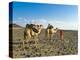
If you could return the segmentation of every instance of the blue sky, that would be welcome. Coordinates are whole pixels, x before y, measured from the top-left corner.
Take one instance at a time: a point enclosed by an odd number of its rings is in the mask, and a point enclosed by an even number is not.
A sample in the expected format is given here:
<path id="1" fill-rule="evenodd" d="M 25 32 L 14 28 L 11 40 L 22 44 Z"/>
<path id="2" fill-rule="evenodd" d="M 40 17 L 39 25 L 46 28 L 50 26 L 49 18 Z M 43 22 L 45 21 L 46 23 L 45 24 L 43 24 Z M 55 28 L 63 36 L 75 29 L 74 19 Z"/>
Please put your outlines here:
<path id="1" fill-rule="evenodd" d="M 43 24 L 44 28 L 45 26 L 46 28 L 49 23 L 53 25 L 55 27 L 57 27 L 61 29 L 65 29 L 76 30 L 77 29 L 78 15 L 78 7 L 75 5 L 61 5 L 57 4 L 59 5 L 55 4 L 48 4 L 34 3 L 20 2 L 13 2 L 13 23 L 20 24 L 18 25 L 25 26 L 25 24 L 29 23 L 42 24 Z"/>

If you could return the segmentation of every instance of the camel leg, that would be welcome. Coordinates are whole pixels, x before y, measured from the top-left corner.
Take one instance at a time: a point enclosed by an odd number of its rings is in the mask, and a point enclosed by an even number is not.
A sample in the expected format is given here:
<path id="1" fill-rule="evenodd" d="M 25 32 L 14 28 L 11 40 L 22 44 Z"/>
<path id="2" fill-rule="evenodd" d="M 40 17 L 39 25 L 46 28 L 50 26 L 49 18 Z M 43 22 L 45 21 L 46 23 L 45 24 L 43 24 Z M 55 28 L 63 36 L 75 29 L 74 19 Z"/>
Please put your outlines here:
<path id="1" fill-rule="evenodd" d="M 50 41 L 52 37 L 52 34 L 50 34 Z"/>
<path id="2" fill-rule="evenodd" d="M 25 41 L 23 41 L 23 47 L 25 51 Z"/>
<path id="3" fill-rule="evenodd" d="M 24 33 L 24 41 L 26 39 L 26 35 Z"/>
<path id="4" fill-rule="evenodd" d="M 25 45 L 26 47 L 25 42 L 25 40 L 23 40 L 22 43 L 22 49 L 24 50 L 24 54 L 26 54 Z"/>
<path id="5" fill-rule="evenodd" d="M 26 36 L 27 43 L 28 42 L 31 40 L 31 35 L 30 35 Z"/>
<path id="6" fill-rule="evenodd" d="M 38 47 L 38 43 L 39 39 L 36 39 L 35 43 L 36 49 Z"/>
<path id="7" fill-rule="evenodd" d="M 53 38 L 54 34 L 51 34 L 51 38 L 53 41 Z"/>
<path id="8" fill-rule="evenodd" d="M 35 43 L 36 49 L 38 47 L 38 43 L 39 39 L 38 40 L 39 36 L 37 35 L 35 36 L 36 40 L 35 38 Z"/>
<path id="9" fill-rule="evenodd" d="M 61 34 L 60 39 L 63 40 L 63 35 L 62 36 Z"/>
<path id="10" fill-rule="evenodd" d="M 47 40 L 49 40 L 49 34 L 47 34 Z M 45 37 L 46 37 L 46 36 L 45 35 Z"/>

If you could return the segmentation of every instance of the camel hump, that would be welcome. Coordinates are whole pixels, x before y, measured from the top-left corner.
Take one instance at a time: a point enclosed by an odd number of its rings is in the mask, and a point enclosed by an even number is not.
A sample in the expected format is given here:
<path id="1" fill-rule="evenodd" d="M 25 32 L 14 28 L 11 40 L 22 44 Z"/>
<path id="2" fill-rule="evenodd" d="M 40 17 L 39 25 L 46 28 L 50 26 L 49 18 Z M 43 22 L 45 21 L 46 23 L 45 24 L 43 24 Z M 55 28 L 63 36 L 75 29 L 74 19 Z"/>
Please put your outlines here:
<path id="1" fill-rule="evenodd" d="M 53 27 L 54 26 L 49 26 L 48 29 L 52 29 Z"/>
<path id="2" fill-rule="evenodd" d="M 32 28 L 33 31 L 37 33 L 39 32 L 36 28 Z"/>

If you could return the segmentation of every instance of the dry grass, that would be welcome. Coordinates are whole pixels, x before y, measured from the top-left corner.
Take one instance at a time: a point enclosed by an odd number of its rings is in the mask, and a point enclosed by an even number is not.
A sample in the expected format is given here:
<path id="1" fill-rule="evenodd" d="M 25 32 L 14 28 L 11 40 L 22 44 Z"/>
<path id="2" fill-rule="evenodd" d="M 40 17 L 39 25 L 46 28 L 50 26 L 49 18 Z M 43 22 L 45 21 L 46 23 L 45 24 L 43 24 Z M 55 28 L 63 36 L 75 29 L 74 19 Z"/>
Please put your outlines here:
<path id="1" fill-rule="evenodd" d="M 31 41 L 27 43 L 26 41 L 25 43 L 25 47 L 23 47 L 23 43 L 21 42 L 25 41 L 23 39 L 23 33 L 24 29 L 13 29 L 13 56 L 14 58 L 29 57 L 34 57 L 39 56 L 37 57 L 44 56 L 49 56 L 64 55 L 68 55 L 77 54 L 78 50 L 78 45 L 77 47 L 78 41 L 78 35 L 77 37 L 78 32 L 76 31 L 72 31 L 64 30 L 64 40 L 60 40 L 59 37 L 59 32 L 56 33 L 51 40 L 46 40 L 45 34 L 45 30 L 42 30 L 42 31 L 39 37 L 41 38 L 37 40 L 39 41 L 37 43 L 33 42 L 37 39 L 36 38 L 31 40 Z"/>

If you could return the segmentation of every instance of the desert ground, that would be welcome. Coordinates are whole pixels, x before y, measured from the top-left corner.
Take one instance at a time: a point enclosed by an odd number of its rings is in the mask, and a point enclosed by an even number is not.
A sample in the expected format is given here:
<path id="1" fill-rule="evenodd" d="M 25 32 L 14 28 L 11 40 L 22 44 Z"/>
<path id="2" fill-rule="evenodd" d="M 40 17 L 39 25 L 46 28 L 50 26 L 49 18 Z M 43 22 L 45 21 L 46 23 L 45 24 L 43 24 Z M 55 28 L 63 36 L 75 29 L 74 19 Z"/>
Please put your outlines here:
<path id="1" fill-rule="evenodd" d="M 37 43 L 33 42 L 37 39 L 35 38 L 31 40 L 31 41 L 27 43 L 24 39 L 24 28 L 13 28 L 12 35 L 12 43 L 10 45 L 12 44 L 13 52 L 12 50 L 13 54 L 13 58 L 17 58 L 30 57 L 34 57 L 49 56 L 53 56 L 68 55 L 74 55 L 78 53 L 78 31 L 68 30 L 63 30 L 64 32 L 64 39 L 62 40 L 60 40 L 59 33 L 59 29 L 58 31 L 53 37 L 51 40 L 47 40 L 45 34 L 45 29 L 42 30 L 40 35 L 39 36 L 38 42 Z M 24 45 L 25 43 L 25 47 L 23 47 L 23 41 L 25 41 Z"/>

